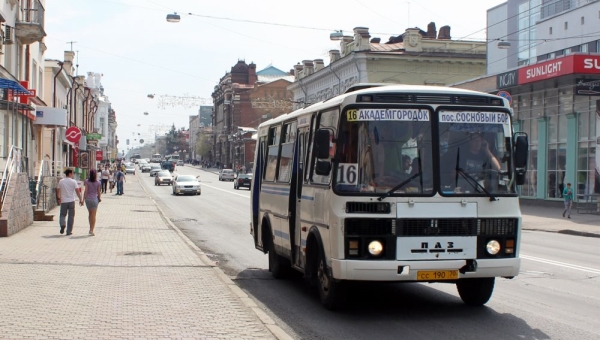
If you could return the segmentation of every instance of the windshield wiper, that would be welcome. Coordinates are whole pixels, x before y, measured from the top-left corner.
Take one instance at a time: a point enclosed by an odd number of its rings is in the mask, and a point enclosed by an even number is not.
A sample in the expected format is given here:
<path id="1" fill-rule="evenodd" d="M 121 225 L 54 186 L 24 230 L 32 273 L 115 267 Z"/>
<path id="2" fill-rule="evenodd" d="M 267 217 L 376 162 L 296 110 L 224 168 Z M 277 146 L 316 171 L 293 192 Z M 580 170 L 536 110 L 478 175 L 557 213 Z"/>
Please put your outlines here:
<path id="1" fill-rule="evenodd" d="M 384 194 L 379 197 L 378 196 L 378 201 L 382 201 L 384 198 L 388 197 L 394 192 L 410 182 L 417 177 L 422 176 L 422 171 L 420 170 L 416 173 L 400 183 L 394 187 Z"/>
<path id="2" fill-rule="evenodd" d="M 469 184 L 471 184 L 474 188 L 479 189 L 485 193 L 490 199 L 488 200 L 493 201 L 497 201 L 497 198 L 494 196 L 488 191 L 473 177 L 467 173 L 462 169 L 462 168 L 458 167 L 456 168 L 457 174 L 461 174 Z"/>

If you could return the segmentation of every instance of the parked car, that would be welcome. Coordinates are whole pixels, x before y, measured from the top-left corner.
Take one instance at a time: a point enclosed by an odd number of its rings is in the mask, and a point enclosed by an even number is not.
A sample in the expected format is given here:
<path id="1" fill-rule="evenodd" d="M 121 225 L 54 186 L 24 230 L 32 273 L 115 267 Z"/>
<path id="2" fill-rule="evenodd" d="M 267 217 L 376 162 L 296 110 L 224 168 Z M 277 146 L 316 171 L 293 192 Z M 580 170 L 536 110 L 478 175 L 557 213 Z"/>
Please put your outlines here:
<path id="1" fill-rule="evenodd" d="M 252 174 L 239 174 L 235 180 L 234 181 L 234 189 L 238 190 L 241 187 L 247 187 L 250 191 L 252 179 Z"/>
<path id="2" fill-rule="evenodd" d="M 135 175 L 135 170 L 136 170 L 134 165 L 132 164 L 130 165 L 126 165 L 125 169 L 125 173 L 127 174 L 131 174 Z"/>
<path id="3" fill-rule="evenodd" d="M 162 185 L 164 184 L 169 185 L 173 185 L 173 178 L 170 172 L 166 170 L 162 170 L 158 172 L 157 173 L 155 177 L 155 185 Z"/>
<path id="4" fill-rule="evenodd" d="M 192 175 L 180 175 L 175 178 L 173 185 L 173 195 L 186 194 L 201 195 L 201 190 L 199 178 Z"/>
<path id="5" fill-rule="evenodd" d="M 153 166 L 147 163 L 146 163 L 142 165 L 141 168 L 142 173 L 146 172 L 150 172 L 152 167 Z"/>
<path id="6" fill-rule="evenodd" d="M 232 181 L 235 179 L 235 172 L 231 169 L 222 169 L 219 173 L 219 181 L 223 181 L 227 180 Z"/>
<path id="7" fill-rule="evenodd" d="M 151 165 L 150 174 L 150 176 L 154 176 L 160 171 L 162 171 L 162 169 L 160 165 Z"/>
<path id="8" fill-rule="evenodd" d="M 177 166 L 184 166 L 184 164 L 183 160 L 178 160 L 177 162 Z"/>

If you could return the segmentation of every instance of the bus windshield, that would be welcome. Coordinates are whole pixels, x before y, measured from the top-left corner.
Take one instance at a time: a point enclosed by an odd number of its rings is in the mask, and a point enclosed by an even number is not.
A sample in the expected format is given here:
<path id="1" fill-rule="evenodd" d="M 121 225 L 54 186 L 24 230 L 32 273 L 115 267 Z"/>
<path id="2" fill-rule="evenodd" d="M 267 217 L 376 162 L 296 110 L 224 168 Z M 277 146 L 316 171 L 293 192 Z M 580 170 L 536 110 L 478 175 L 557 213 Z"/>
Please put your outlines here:
<path id="1" fill-rule="evenodd" d="M 337 139 L 338 162 L 334 185 L 336 191 L 343 194 L 357 193 L 407 195 L 411 196 L 440 194 L 444 196 L 479 196 L 514 195 L 515 191 L 509 173 L 511 124 L 509 114 L 504 112 L 486 112 L 455 110 L 442 110 L 434 114 L 428 109 L 350 109 L 342 118 L 340 133 Z M 433 136 L 431 124 L 437 124 L 439 133 Z M 439 165 L 439 169 L 434 168 L 434 158 Z M 395 116 L 389 112 L 404 112 Z M 357 117 L 352 118 L 356 111 Z"/>
<path id="2" fill-rule="evenodd" d="M 424 109 L 406 109 L 398 110 L 384 109 L 380 110 L 366 109 L 349 110 L 343 116 L 338 142 L 339 161 L 335 179 L 335 190 L 339 192 L 374 193 L 385 193 L 394 188 L 394 194 L 427 195 L 432 195 L 434 191 L 433 183 L 431 111 Z M 393 112 L 387 117 L 378 116 L 375 112 Z"/>
<path id="3" fill-rule="evenodd" d="M 511 185 L 508 163 L 510 159 L 510 119 L 508 114 L 503 112 L 453 111 L 443 111 L 439 112 L 440 168 L 441 191 L 442 195 L 477 195 L 514 194 L 514 185 Z"/>

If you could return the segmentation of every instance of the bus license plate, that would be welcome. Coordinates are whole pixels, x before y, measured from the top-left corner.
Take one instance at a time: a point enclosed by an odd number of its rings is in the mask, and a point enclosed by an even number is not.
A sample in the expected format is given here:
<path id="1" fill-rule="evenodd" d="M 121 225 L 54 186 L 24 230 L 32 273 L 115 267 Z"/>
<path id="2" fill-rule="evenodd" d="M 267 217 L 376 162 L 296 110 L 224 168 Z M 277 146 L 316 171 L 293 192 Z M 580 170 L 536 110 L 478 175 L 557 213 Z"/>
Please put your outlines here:
<path id="1" fill-rule="evenodd" d="M 459 278 L 458 270 L 434 270 L 430 271 L 417 271 L 417 281 L 425 281 L 446 280 L 454 280 Z"/>

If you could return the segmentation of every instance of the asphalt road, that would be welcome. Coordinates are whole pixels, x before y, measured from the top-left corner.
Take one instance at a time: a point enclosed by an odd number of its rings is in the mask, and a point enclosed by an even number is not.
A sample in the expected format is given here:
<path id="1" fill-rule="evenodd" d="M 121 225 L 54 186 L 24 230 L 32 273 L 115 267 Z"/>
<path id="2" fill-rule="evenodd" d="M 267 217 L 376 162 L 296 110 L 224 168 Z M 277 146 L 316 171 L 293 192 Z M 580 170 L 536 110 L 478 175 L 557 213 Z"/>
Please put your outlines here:
<path id="1" fill-rule="evenodd" d="M 349 293 L 348 306 L 341 311 L 331 312 L 321 307 L 316 292 L 308 288 L 300 279 L 274 280 L 268 271 L 267 256 L 255 250 L 249 230 L 249 190 L 234 190 L 232 182 L 219 182 L 216 174 L 190 167 L 178 167 L 178 173 L 200 175 L 202 182 L 202 196 L 172 196 L 170 186 L 155 187 L 152 176 L 138 173 L 149 191 L 159 203 L 171 220 L 196 244 L 218 262 L 220 267 L 243 289 L 291 336 L 298 339 L 558 339 L 600 339 L 600 239 L 534 231 L 523 231 L 521 274 L 513 280 L 497 279 L 493 297 L 485 307 L 474 308 L 464 305 L 458 296 L 455 286 L 450 284 L 427 284 L 367 283 L 353 284 Z"/>

